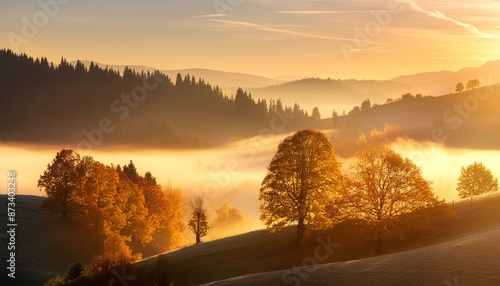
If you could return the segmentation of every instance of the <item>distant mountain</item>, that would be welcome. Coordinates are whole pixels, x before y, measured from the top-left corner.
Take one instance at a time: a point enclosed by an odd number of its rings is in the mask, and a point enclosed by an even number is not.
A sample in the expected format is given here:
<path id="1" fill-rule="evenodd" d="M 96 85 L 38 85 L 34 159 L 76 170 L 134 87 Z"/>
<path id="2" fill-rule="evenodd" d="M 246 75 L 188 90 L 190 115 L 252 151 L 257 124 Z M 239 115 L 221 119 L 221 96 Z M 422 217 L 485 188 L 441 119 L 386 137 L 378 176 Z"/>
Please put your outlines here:
<path id="1" fill-rule="evenodd" d="M 392 81 L 358 80 L 342 80 L 309 78 L 267 87 L 247 90 L 256 98 L 267 99 L 281 99 L 284 104 L 291 105 L 298 103 L 306 110 L 311 112 L 314 107 L 318 107 L 323 117 L 331 117 L 334 109 L 338 114 L 347 113 L 355 106 L 359 106 L 364 100 L 370 99 L 371 103 L 385 103 L 388 98 L 398 98 L 403 94 L 411 91 L 412 87 L 408 84 Z"/>
<path id="2" fill-rule="evenodd" d="M 258 88 L 282 83 L 286 81 L 285 79 L 276 79 L 265 77 L 242 73 L 228 72 L 207 69 L 195 68 L 190 69 L 168 70 L 162 70 L 160 71 L 171 78 L 175 78 L 177 74 L 181 74 L 183 77 L 188 74 L 197 78 L 201 78 L 213 86 L 218 86 L 223 89 L 223 91 L 230 95 L 235 93 L 238 88 Z M 98 63 L 94 63 L 103 68 L 108 67 L 118 71 L 122 74 L 126 66 L 138 72 L 153 72 L 158 69 L 150 67 L 144 66 L 109 65 Z M 90 65 L 91 61 L 80 61 L 86 66 Z M 71 63 L 76 64 L 76 61 Z"/>
<path id="3" fill-rule="evenodd" d="M 189 74 L 198 78 L 202 78 L 213 85 L 217 85 L 226 91 L 226 89 L 233 90 L 235 91 L 238 88 L 256 88 L 268 86 L 286 82 L 283 80 L 279 80 L 265 77 L 242 73 L 228 72 L 205 69 L 183 69 L 179 70 L 162 70 L 163 73 L 172 77 L 172 78 L 179 73 L 183 75 Z"/>
<path id="4" fill-rule="evenodd" d="M 456 83 L 461 82 L 465 85 L 470 79 L 479 79 L 482 85 L 491 85 L 496 83 L 500 83 L 500 60 L 491 61 L 479 67 L 475 67 L 464 68 L 454 72 L 445 70 L 436 72 L 428 72 L 411 75 L 400 76 L 390 80 L 410 85 L 412 86 L 412 91 L 419 93 L 437 95 L 445 94 L 455 92 Z"/>

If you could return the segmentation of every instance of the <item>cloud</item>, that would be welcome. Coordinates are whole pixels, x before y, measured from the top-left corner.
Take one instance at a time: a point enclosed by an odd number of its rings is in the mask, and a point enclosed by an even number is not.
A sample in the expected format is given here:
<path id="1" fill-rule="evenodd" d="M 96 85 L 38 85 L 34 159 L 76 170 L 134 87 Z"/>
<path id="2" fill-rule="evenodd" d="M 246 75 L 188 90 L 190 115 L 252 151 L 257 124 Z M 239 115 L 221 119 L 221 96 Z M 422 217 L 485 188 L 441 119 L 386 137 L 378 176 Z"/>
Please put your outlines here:
<path id="1" fill-rule="evenodd" d="M 212 19 L 212 21 L 226 24 L 246 27 L 264 31 L 277 33 L 294 36 L 307 38 L 322 39 L 328 40 L 345 41 L 356 42 L 356 40 L 351 38 L 338 37 L 308 33 L 288 30 L 270 27 L 259 24 L 249 22 L 241 21 L 234 21 L 226 20 Z"/>
<path id="2" fill-rule="evenodd" d="M 201 15 L 193 16 L 190 18 L 210 18 L 223 17 L 231 15 L 229 14 L 207 14 L 205 15 Z"/>
<path id="3" fill-rule="evenodd" d="M 473 34 L 483 37 L 490 38 L 495 38 L 500 39 L 500 35 L 497 35 L 480 31 L 476 26 L 456 20 L 447 16 L 439 11 L 430 11 L 423 8 L 414 0 L 402 0 L 399 2 L 408 3 L 410 7 L 416 11 L 427 15 L 431 17 L 448 21 L 453 23 L 464 28 Z"/>
<path id="4" fill-rule="evenodd" d="M 363 11 L 355 10 L 335 11 L 334 10 L 328 11 L 308 10 L 304 10 L 300 11 L 277 11 L 273 13 L 280 14 L 284 14 L 303 15 L 312 15 L 331 14 L 338 14 L 357 13 L 369 13 L 374 11 Z"/>

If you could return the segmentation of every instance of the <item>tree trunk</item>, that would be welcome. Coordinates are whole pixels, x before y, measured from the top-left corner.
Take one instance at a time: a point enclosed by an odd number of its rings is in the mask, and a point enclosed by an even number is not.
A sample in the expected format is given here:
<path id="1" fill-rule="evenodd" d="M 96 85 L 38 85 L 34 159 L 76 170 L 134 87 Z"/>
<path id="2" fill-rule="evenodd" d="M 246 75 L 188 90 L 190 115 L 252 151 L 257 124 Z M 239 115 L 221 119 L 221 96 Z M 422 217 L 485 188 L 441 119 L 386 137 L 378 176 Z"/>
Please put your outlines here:
<path id="1" fill-rule="evenodd" d="M 200 243 L 201 242 L 200 235 L 198 234 L 196 234 L 196 244 Z"/>
<path id="2" fill-rule="evenodd" d="M 304 217 L 299 217 L 297 228 L 297 237 L 296 235 L 297 244 L 299 244 L 301 243 L 305 233 Z"/>

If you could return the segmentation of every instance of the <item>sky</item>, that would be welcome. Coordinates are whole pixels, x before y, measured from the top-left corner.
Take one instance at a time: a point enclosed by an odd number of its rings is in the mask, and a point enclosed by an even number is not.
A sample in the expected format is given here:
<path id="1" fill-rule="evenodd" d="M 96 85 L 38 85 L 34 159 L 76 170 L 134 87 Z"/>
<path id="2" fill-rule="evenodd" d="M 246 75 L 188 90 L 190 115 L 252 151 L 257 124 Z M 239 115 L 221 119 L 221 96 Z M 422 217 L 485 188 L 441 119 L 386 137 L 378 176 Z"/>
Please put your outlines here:
<path id="1" fill-rule="evenodd" d="M 63 56 L 69 61 L 80 59 L 113 65 L 142 65 L 162 69 L 203 68 L 273 77 L 288 76 L 306 76 L 327 78 L 388 79 L 399 75 L 438 70 L 457 70 L 461 68 L 479 66 L 488 61 L 499 59 L 498 50 L 500 43 L 500 0 L 431 1 L 395 0 L 382 1 L 318 0 L 271 1 L 257 0 L 147 0 L 143 1 L 123 0 L 36 0 L 16 1 L 0 0 L 0 47 L 28 54 L 34 57 L 46 57 L 57 64 Z"/>

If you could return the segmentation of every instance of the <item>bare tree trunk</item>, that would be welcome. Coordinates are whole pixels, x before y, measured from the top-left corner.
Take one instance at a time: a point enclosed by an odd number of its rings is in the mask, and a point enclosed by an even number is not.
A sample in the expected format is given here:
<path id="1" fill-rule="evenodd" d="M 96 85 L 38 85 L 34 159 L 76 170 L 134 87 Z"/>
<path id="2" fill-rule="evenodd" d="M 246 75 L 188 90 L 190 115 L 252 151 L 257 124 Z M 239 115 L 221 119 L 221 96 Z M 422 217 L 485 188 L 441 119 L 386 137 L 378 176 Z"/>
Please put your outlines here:
<path id="1" fill-rule="evenodd" d="M 296 235 L 297 244 L 299 244 L 301 243 L 305 233 L 304 217 L 299 217 L 297 228 L 297 237 Z"/>

